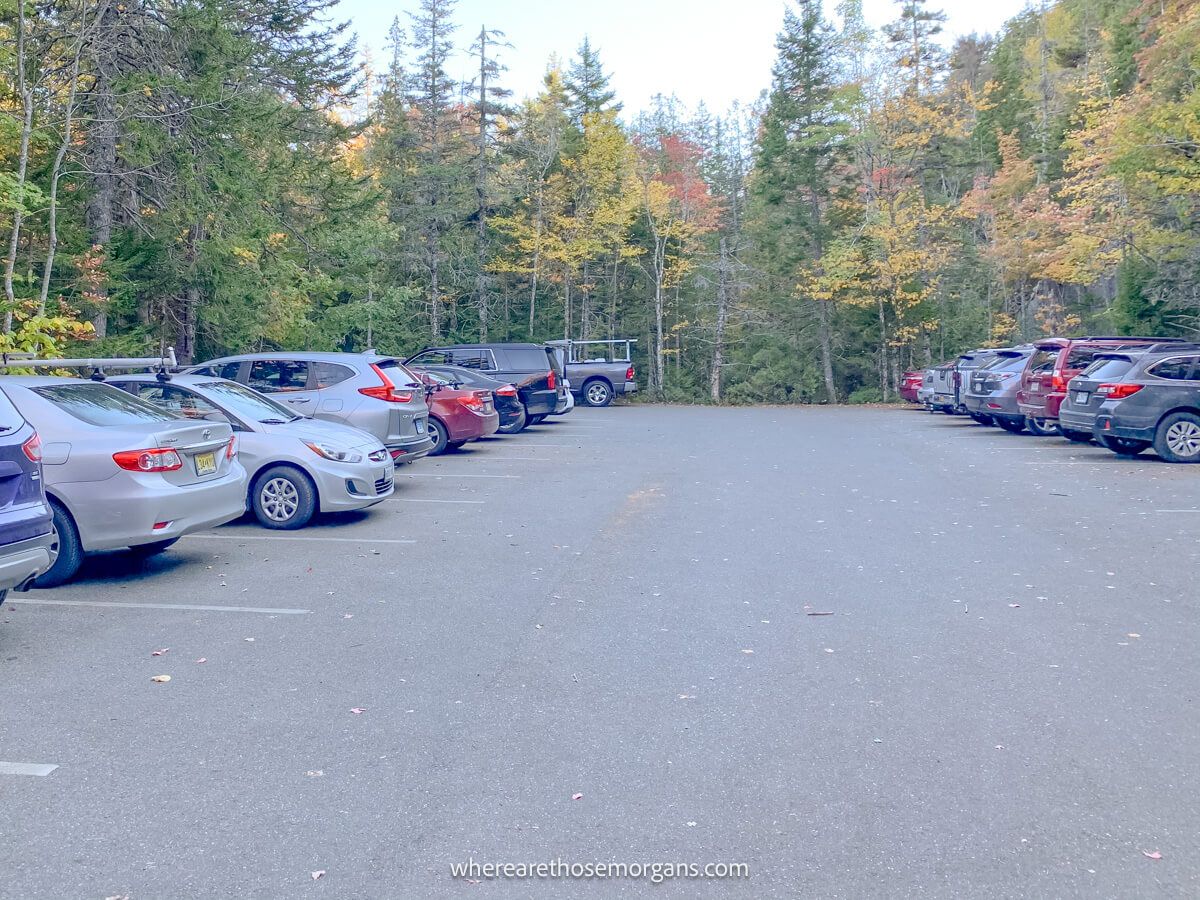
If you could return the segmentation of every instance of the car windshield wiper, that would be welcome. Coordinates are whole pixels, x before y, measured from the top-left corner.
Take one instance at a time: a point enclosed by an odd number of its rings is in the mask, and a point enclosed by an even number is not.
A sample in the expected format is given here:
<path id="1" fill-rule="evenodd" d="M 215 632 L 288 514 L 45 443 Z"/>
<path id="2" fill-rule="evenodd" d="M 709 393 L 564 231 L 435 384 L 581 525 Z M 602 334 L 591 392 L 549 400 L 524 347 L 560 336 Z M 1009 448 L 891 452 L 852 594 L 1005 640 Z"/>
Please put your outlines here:
<path id="1" fill-rule="evenodd" d="M 15 430 L 13 426 L 0 425 L 0 433 L 4 433 Z"/>
<path id="2" fill-rule="evenodd" d="M 276 418 L 259 419 L 261 424 L 287 424 L 301 417 L 297 416 L 287 420 Z"/>

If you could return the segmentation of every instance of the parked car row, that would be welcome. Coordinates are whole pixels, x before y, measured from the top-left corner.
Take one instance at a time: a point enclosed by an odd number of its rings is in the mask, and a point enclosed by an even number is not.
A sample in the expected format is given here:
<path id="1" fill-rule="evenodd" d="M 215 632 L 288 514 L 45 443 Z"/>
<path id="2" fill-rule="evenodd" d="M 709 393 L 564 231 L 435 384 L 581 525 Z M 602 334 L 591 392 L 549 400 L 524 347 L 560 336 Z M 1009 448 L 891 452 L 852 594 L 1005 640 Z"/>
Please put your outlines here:
<path id="1" fill-rule="evenodd" d="M 574 407 L 559 348 L 535 344 L 482 344 L 428 348 L 405 360 L 376 353 L 271 352 L 224 357 L 176 371 L 173 354 L 163 359 L 85 360 L 3 359 L 0 371 L 91 370 L 88 378 L 33 374 L 0 375 L 0 603 L 11 589 L 58 586 L 75 576 L 87 552 L 127 548 L 146 556 L 165 551 L 183 536 L 227 523 L 249 512 L 264 528 L 304 528 L 318 512 L 367 509 L 395 492 L 395 468 L 497 433 L 513 434 Z"/>
<path id="2" fill-rule="evenodd" d="M 1200 344 L 1168 337 L 1109 337 L 1051 338 L 1016 347 L 976 350 L 925 371 L 914 400 L 933 412 L 968 415 L 981 425 L 993 425 L 1014 433 L 1027 431 L 1036 436 L 1058 435 L 1077 443 L 1095 442 L 1121 456 L 1134 456 L 1151 448 L 1169 462 L 1200 462 Z"/>

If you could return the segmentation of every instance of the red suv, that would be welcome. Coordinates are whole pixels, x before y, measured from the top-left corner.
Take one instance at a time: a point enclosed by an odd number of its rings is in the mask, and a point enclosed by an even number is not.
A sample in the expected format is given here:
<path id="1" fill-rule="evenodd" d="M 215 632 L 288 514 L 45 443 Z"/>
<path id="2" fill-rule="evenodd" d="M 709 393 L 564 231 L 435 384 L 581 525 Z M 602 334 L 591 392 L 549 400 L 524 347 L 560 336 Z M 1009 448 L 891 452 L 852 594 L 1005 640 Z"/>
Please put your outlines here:
<path id="1" fill-rule="evenodd" d="M 1059 409 L 1067 394 L 1067 383 L 1091 364 L 1097 354 L 1134 347 L 1146 346 L 1172 340 L 1152 337 L 1087 337 L 1077 339 L 1055 338 L 1034 342 L 1034 349 L 1022 374 L 1017 399 L 1020 411 L 1026 418 L 1026 424 L 1031 433 L 1044 436 L 1059 432 Z"/>
<path id="2" fill-rule="evenodd" d="M 903 400 L 915 404 L 920 402 L 917 395 L 923 383 L 924 373 L 922 369 L 915 371 L 906 371 L 903 376 L 900 386 L 900 395 Z"/>
<path id="3" fill-rule="evenodd" d="M 456 449 L 469 441 L 494 434 L 499 428 L 499 416 L 494 406 L 491 390 L 459 389 L 445 374 L 422 371 L 417 374 L 427 387 L 427 402 L 429 409 L 429 432 L 435 443 L 429 455 L 439 455 L 448 449 Z"/>

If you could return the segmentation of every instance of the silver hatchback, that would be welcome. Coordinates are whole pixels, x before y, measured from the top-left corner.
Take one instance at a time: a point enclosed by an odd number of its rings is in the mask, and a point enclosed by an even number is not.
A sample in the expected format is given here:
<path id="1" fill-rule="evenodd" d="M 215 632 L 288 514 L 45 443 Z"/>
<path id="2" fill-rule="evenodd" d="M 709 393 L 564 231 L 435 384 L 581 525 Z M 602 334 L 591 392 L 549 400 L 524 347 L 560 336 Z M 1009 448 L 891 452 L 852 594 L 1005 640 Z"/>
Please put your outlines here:
<path id="1" fill-rule="evenodd" d="M 369 351 L 362 353 L 306 352 L 280 351 L 223 357 L 185 369 L 186 373 L 220 377 L 243 384 L 282 403 L 300 415 L 349 425 L 373 435 L 382 442 L 396 464 L 410 462 L 428 454 L 435 444 L 428 430 L 428 412 L 423 384 L 398 360 Z"/>
<path id="2" fill-rule="evenodd" d="M 78 570 L 85 552 L 130 547 L 146 554 L 164 551 L 183 535 L 223 524 L 244 514 L 247 476 L 237 457 L 235 438 L 229 423 L 185 421 L 109 385 L 75 378 L 17 376 L 0 378 L 0 388 L 41 436 L 44 485 L 54 515 L 50 568 L 35 581 L 37 587 L 53 586 L 69 580 Z"/>
<path id="3" fill-rule="evenodd" d="M 132 375 L 109 378 L 109 382 L 174 414 L 186 418 L 229 423 L 239 435 L 239 458 L 249 477 L 248 507 L 263 526 L 276 529 L 302 529 L 316 513 L 366 509 L 392 496 L 394 489 L 394 472 L 389 453 L 376 437 L 351 426 L 299 416 L 270 398 L 240 384 L 203 375 L 179 375 L 165 381 L 154 375 Z"/>

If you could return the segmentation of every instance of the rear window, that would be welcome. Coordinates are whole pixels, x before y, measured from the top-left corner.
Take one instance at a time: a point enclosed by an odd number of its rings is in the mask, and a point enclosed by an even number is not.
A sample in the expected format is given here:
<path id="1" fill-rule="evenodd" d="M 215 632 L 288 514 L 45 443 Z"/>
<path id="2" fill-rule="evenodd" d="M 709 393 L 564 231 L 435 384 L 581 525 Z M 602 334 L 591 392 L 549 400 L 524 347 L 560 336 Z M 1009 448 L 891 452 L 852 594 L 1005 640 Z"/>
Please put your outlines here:
<path id="1" fill-rule="evenodd" d="M 1036 373 L 1048 373 L 1053 372 L 1060 350 L 1056 349 L 1050 350 L 1041 350 L 1035 351 L 1029 364 L 1029 371 Z"/>
<path id="2" fill-rule="evenodd" d="M 32 392 L 47 400 L 74 417 L 86 423 L 101 427 L 177 421 L 177 418 L 149 403 L 111 386 L 90 382 L 77 385 L 57 385 L 31 388 Z"/>
<path id="3" fill-rule="evenodd" d="M 373 365 L 382 370 L 397 387 L 421 387 L 423 383 L 417 376 L 397 360 L 388 358 L 374 361 Z"/>
<path id="4" fill-rule="evenodd" d="M 241 362 L 231 362 L 227 363 L 207 365 L 193 370 L 189 370 L 189 374 L 197 374 L 212 377 L 217 377 L 232 380 L 236 380 L 241 366 Z"/>
<path id="5" fill-rule="evenodd" d="M 538 348 L 505 348 L 504 352 L 509 368 L 518 371 L 534 371 L 539 370 L 548 371 L 552 368 L 550 360 L 546 350 Z"/>
<path id="6" fill-rule="evenodd" d="M 1113 380 L 1123 377 L 1132 367 L 1134 362 L 1130 359 L 1118 358 L 1102 358 L 1094 361 L 1083 373 L 1088 378 L 1099 380 Z"/>
<path id="7" fill-rule="evenodd" d="M 4 393 L 0 391 L 0 433 L 9 432 L 19 429 L 24 423 L 23 418 Z"/>
<path id="8" fill-rule="evenodd" d="M 1105 351 L 1097 349 L 1088 349 L 1076 348 L 1069 352 L 1065 367 L 1066 370 L 1078 372 L 1084 370 L 1094 361 L 1096 356 Z"/>
<path id="9" fill-rule="evenodd" d="M 982 367 L 983 370 L 999 372 L 1002 371 L 1019 371 L 1024 369 L 1029 356 L 1022 355 L 1014 356 L 1002 355 L 994 358 Z"/>

